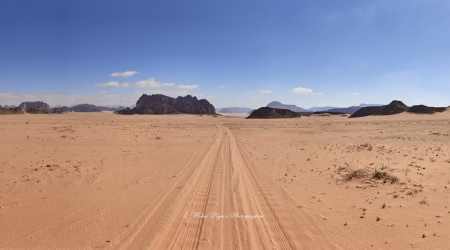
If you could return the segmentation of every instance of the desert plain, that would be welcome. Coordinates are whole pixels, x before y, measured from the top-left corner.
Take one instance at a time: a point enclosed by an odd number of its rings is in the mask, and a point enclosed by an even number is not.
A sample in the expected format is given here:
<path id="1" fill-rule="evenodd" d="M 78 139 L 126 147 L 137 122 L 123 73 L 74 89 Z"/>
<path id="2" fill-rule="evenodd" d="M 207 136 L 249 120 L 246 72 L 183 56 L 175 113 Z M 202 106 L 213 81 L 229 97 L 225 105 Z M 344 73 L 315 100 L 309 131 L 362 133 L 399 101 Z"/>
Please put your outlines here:
<path id="1" fill-rule="evenodd" d="M 0 117 L 0 249 L 450 249 L 450 111 L 431 115 L 403 114 L 350 119 L 345 116 L 313 116 L 289 119 L 245 120 L 243 116 L 156 115 L 131 115 L 71 113 L 46 115 L 5 115 Z"/>

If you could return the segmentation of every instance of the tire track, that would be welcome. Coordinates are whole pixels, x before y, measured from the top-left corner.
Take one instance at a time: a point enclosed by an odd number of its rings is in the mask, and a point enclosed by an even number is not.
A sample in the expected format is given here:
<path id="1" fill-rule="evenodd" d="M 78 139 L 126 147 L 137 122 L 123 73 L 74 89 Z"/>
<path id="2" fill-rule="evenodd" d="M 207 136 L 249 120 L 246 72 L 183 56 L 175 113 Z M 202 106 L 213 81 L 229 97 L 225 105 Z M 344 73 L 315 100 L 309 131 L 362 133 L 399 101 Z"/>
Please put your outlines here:
<path id="1" fill-rule="evenodd" d="M 219 127 L 219 135 L 216 141 L 209 151 L 201 165 L 203 169 L 201 176 L 196 183 L 192 195 L 188 196 L 183 210 L 179 210 L 180 214 L 184 214 L 184 218 L 182 218 L 180 223 L 180 217 L 173 216 L 171 222 L 166 227 L 166 231 L 162 233 L 160 238 L 155 246 L 151 248 L 158 249 L 197 249 L 199 245 L 200 237 L 202 230 L 202 226 L 205 218 L 203 217 L 206 213 L 208 202 L 210 196 L 212 183 L 216 170 L 217 161 L 219 160 L 220 150 L 223 144 L 224 136 L 224 132 L 222 127 Z"/>
<path id="2" fill-rule="evenodd" d="M 269 235 L 271 239 L 271 243 L 275 245 L 277 249 L 295 249 L 295 246 L 286 230 L 285 229 L 283 224 L 278 217 L 277 213 L 265 193 L 260 183 L 258 183 L 255 175 L 252 171 L 244 158 L 242 150 L 239 146 L 236 139 L 230 130 L 226 129 L 230 139 L 230 146 L 233 156 L 235 159 L 235 163 L 241 172 L 243 178 L 250 190 L 251 200 L 255 201 L 259 210 L 264 217 L 263 221 L 266 225 Z M 259 231 L 258 234 L 260 237 L 259 244 L 263 244 L 268 240 L 262 235 L 265 231 Z"/>
<path id="3" fill-rule="evenodd" d="M 113 240 L 111 246 L 112 249 L 128 249 L 132 248 L 139 249 L 144 246 L 148 247 L 157 235 L 157 232 L 162 230 L 164 226 L 170 218 L 178 204 L 180 204 L 186 192 L 189 193 L 190 188 L 189 181 L 196 176 L 199 169 L 198 167 L 205 157 L 211 151 L 211 147 L 218 144 L 218 140 L 221 135 L 220 131 L 205 149 L 199 148 L 183 169 L 178 175 L 179 179 L 165 190 L 163 190 L 157 198 L 150 204 L 146 208 L 135 220 L 127 231 Z"/>

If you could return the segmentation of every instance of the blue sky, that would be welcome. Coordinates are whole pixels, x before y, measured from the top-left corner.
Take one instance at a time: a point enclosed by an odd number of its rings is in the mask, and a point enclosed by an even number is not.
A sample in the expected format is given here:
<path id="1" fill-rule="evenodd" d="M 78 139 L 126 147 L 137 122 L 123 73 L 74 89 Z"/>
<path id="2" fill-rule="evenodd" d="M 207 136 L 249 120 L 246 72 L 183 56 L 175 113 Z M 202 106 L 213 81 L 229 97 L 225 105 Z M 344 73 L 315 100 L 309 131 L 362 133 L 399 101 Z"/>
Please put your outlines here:
<path id="1" fill-rule="evenodd" d="M 387 103 L 394 99 L 400 99 L 408 105 L 423 104 L 434 106 L 450 106 L 450 0 L 382 0 L 246 1 L 91 1 L 27 1 L 17 0 L 3 2 L 0 11 L 0 104 L 18 104 L 22 101 L 43 100 L 52 105 L 69 105 L 81 103 L 91 103 L 99 105 L 133 105 L 141 94 L 161 93 L 172 96 L 191 94 L 208 100 L 216 107 L 236 106 L 258 108 L 274 100 L 307 108 L 313 106 L 350 106 L 362 103 Z"/>

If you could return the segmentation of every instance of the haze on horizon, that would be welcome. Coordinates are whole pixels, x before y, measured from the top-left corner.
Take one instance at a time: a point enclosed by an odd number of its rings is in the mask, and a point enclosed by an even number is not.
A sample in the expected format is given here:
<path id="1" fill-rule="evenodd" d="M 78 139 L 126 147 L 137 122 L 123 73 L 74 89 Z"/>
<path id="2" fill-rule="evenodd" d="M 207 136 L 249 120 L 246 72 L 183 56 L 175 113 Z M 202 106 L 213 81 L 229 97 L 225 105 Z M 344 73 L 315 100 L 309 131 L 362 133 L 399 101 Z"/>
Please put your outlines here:
<path id="1" fill-rule="evenodd" d="M 86 103 L 98 105 L 133 105 L 141 94 L 163 94 L 174 97 L 188 94 L 207 99 L 217 108 L 235 106 L 257 108 L 275 100 L 305 108 L 316 106 L 332 106 L 345 107 L 368 103 L 386 104 L 395 99 L 402 100 L 406 105 L 422 104 L 433 106 L 448 106 L 450 89 L 450 31 L 450 2 L 443 0 L 356 1 L 228 1 L 224 2 L 204 1 L 165 1 L 160 3 L 135 1 L 19 1 L 4 2 L 0 11 L 0 105 L 17 105 L 24 101 L 44 101 L 53 106 Z"/>

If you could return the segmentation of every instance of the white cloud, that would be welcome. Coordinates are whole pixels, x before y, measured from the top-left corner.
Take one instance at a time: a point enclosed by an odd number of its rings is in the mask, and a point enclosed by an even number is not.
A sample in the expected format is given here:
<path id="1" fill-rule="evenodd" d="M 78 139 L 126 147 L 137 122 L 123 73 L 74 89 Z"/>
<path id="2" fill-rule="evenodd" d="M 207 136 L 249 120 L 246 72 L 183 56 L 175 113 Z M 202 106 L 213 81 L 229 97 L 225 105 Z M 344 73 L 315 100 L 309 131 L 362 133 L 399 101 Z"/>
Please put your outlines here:
<path id="1" fill-rule="evenodd" d="M 270 94 L 273 93 L 269 90 L 260 90 L 259 92 L 262 94 Z"/>
<path id="2" fill-rule="evenodd" d="M 136 88 L 153 88 L 170 87 L 175 85 L 171 83 L 163 83 L 155 81 L 155 79 L 153 78 L 151 78 L 147 80 L 138 81 L 136 84 L 132 85 Z"/>
<path id="3" fill-rule="evenodd" d="M 110 76 L 114 77 L 118 77 L 125 78 L 132 76 L 140 72 L 134 71 L 126 71 L 124 72 L 113 72 Z"/>
<path id="4" fill-rule="evenodd" d="M 225 86 L 221 85 L 223 86 L 219 86 L 219 88 L 225 88 Z"/>
<path id="5" fill-rule="evenodd" d="M 198 88 L 198 85 L 178 85 L 177 88 L 186 89 L 194 89 Z"/>
<path id="6" fill-rule="evenodd" d="M 300 87 L 292 89 L 293 92 L 297 94 L 309 94 L 313 92 L 312 89 L 305 88 Z"/>
<path id="7" fill-rule="evenodd" d="M 111 81 L 103 84 L 95 84 L 95 86 L 102 87 L 122 87 L 126 88 L 130 87 L 130 84 L 129 83 L 125 83 L 121 84 L 119 82 L 115 81 Z"/>
<path id="8" fill-rule="evenodd" d="M 104 91 L 99 91 L 100 94 L 106 94 L 108 92 Z"/>
<path id="9" fill-rule="evenodd" d="M 322 93 L 317 93 L 317 95 L 322 96 L 324 94 Z"/>
<path id="10" fill-rule="evenodd" d="M 351 95 L 359 95 L 359 93 L 355 92 L 356 93 L 351 93 Z"/>

